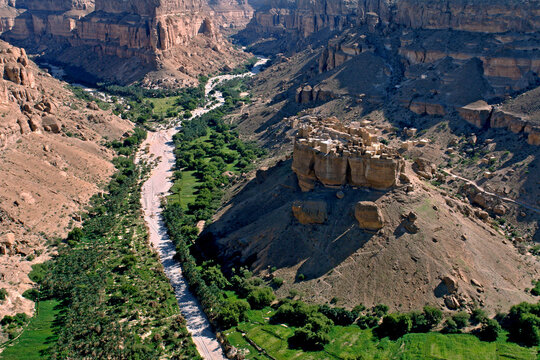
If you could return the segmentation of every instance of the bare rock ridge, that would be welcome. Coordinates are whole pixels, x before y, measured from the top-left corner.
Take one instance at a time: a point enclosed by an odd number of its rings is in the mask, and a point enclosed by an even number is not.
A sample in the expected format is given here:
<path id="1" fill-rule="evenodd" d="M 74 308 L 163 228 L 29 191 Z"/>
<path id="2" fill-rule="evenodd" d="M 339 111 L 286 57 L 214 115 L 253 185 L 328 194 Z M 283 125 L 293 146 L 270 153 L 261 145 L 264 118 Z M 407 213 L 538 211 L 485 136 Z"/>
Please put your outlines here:
<path id="1" fill-rule="evenodd" d="M 377 136 L 369 132 L 369 128 L 357 122 L 345 126 L 336 118 L 319 119 L 307 116 L 302 120 L 307 121 L 299 129 L 294 146 L 292 168 L 298 178 L 298 183 L 303 192 L 313 190 L 317 181 L 328 187 L 340 187 L 346 184 L 357 187 L 369 187 L 377 189 L 389 189 L 397 183 L 401 169 L 403 165 L 403 161 L 396 151 L 378 142 Z"/>
<path id="2" fill-rule="evenodd" d="M 540 145 L 540 125 L 536 119 L 532 119 L 527 115 L 521 113 L 511 112 L 505 109 L 505 106 L 493 106 L 489 105 L 484 101 L 481 100 L 467 105 L 458 109 L 460 116 L 465 120 L 479 128 L 489 127 L 494 128 L 504 128 L 516 134 L 523 133 L 527 136 L 527 142 L 531 145 Z"/>
<path id="3" fill-rule="evenodd" d="M 508 96 L 522 92 L 540 85 L 539 21 L 540 1 L 496 0 L 447 1 L 406 0 L 321 1 L 311 2 L 268 1 L 266 7 L 257 10 L 251 22 L 239 36 L 243 41 L 264 44 L 268 50 L 273 43 L 277 49 L 289 53 L 297 51 L 299 42 L 314 44 L 311 52 L 318 54 L 318 65 L 308 67 L 312 73 L 297 91 L 296 102 L 306 104 L 315 101 L 329 101 L 337 95 L 327 83 L 343 84 L 346 73 L 351 80 L 356 73 L 365 73 L 364 77 L 384 72 L 389 81 L 385 84 L 377 79 L 378 89 L 386 88 L 383 94 L 419 115 L 443 116 L 458 108 L 479 100 L 496 103 Z M 348 82 L 347 87 L 350 95 L 371 94 L 364 89 Z M 363 60 L 368 58 L 370 64 L 381 63 L 377 68 L 367 68 Z M 322 97 L 314 90 L 316 86 L 324 90 Z M 381 99 L 374 97 L 375 102 L 381 104 Z M 360 82 L 357 74 L 353 82 Z"/>
<path id="4" fill-rule="evenodd" d="M 223 67 L 235 65 L 242 57 L 229 46 L 218 30 L 220 26 L 227 27 L 241 26 L 251 17 L 252 9 L 245 1 L 219 2 L 166 0 L 146 1 L 97 0 L 57 1 L 25 0 L 16 2 L 15 16 L 8 14 L 3 21 L 6 25 L 3 30 L 5 39 L 40 52 L 44 50 L 47 58 L 85 70 L 90 78 L 126 83 L 140 80 L 150 72 L 160 74 L 154 78 L 147 77 L 148 85 L 179 86 L 194 84 L 198 75 L 218 70 Z M 165 77 L 169 82 L 155 83 Z M 12 8 L 7 3 L 3 9 Z"/>
<path id="5" fill-rule="evenodd" d="M 0 306 L 0 317 L 24 312 L 30 315 L 34 309 L 33 302 L 20 296 L 23 292 L 34 286 L 28 277 L 32 264 L 45 261 L 50 257 L 45 244 L 47 239 L 65 236 L 70 224 L 81 220 L 77 213 L 99 189 L 97 184 L 106 182 L 114 170 L 112 152 L 103 145 L 106 135 L 109 140 L 120 137 L 132 128 L 132 124 L 115 116 L 109 111 L 102 111 L 96 105 L 79 100 L 61 83 L 35 65 L 27 56 L 25 50 L 0 41 L 0 288 L 7 289 L 8 297 Z"/>

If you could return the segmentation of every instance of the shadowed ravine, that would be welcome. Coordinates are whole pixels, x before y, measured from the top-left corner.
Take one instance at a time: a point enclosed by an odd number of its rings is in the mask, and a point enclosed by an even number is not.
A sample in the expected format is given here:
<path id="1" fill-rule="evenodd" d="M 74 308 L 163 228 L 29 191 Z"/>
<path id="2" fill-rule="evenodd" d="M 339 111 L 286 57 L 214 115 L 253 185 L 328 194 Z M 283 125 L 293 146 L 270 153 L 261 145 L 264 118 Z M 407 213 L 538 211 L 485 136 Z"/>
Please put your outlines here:
<path id="1" fill-rule="evenodd" d="M 139 159 L 158 160 L 157 165 L 153 168 L 149 178 L 143 185 L 141 199 L 145 220 L 149 228 L 150 242 L 158 253 L 166 274 L 172 284 L 181 311 L 187 322 L 187 327 L 200 354 L 205 359 L 225 359 L 222 349 L 210 324 L 198 301 L 190 291 L 187 283 L 182 274 L 181 265 L 173 258 L 176 252 L 173 242 L 169 239 L 165 225 L 162 218 L 161 197 L 169 192 L 172 185 L 171 178 L 175 161 L 172 137 L 182 127 L 178 124 L 175 126 L 159 130 L 149 134 L 148 138 L 142 145 L 142 149 L 149 148 L 147 155 L 140 151 Z M 206 85 L 205 91 L 207 95 L 220 81 L 242 76 L 248 76 L 257 73 L 260 66 L 265 63 L 267 59 L 260 59 L 250 74 L 236 75 L 224 75 L 211 78 Z M 224 104 L 224 100 L 221 93 L 217 92 L 214 95 L 218 101 L 212 108 L 198 108 L 192 112 L 194 117 L 201 115 Z"/>

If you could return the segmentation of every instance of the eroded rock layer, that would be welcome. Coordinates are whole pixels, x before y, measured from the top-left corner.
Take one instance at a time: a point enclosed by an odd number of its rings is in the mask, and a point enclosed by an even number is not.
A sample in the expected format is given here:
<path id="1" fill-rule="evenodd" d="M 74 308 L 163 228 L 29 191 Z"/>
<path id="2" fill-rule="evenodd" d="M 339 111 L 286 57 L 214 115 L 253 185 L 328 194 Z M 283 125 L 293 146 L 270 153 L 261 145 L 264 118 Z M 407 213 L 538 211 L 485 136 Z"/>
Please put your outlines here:
<path id="1" fill-rule="evenodd" d="M 219 33 L 218 28 L 242 26 L 253 13 L 246 1 L 218 2 L 166 0 L 146 1 L 92 0 L 50 1 L 27 0 L 16 4 L 16 12 L 6 14 L 2 21 L 4 36 L 7 40 L 39 52 L 45 51 L 46 56 L 53 60 L 80 68 L 87 72 L 86 80 L 104 80 L 127 83 L 142 79 L 146 74 L 158 72 L 159 76 L 148 76 L 147 85 L 173 86 L 194 84 L 198 75 L 233 66 L 242 58 Z M 11 7 L 7 3 L 2 9 L 8 11 Z"/>
<path id="2" fill-rule="evenodd" d="M 318 80 L 309 81 L 298 90 L 296 101 L 303 104 L 315 101 L 329 101 L 318 97 L 313 87 L 320 84 L 324 73 L 328 79 L 344 72 L 355 74 L 354 80 L 347 84 L 342 80 L 339 86 L 348 89 L 351 95 L 372 94 L 364 89 L 355 94 L 357 73 L 369 78 L 378 73 L 356 61 L 363 57 L 377 58 L 384 63 L 385 75 L 389 80 L 382 89 L 382 81 L 372 80 L 386 96 L 392 96 L 405 107 L 420 115 L 444 116 L 453 110 L 479 100 L 485 100 L 491 103 L 534 87 L 540 83 L 540 54 L 537 50 L 540 46 L 540 2 L 536 0 L 527 2 L 518 1 L 454 0 L 439 1 L 417 0 L 378 0 L 338 1 L 290 2 L 269 1 L 267 8 L 259 9 L 245 31 L 239 37 L 245 41 L 253 42 L 264 51 L 278 50 L 291 53 L 299 50 L 299 45 L 309 43 L 320 55 L 312 78 Z"/>

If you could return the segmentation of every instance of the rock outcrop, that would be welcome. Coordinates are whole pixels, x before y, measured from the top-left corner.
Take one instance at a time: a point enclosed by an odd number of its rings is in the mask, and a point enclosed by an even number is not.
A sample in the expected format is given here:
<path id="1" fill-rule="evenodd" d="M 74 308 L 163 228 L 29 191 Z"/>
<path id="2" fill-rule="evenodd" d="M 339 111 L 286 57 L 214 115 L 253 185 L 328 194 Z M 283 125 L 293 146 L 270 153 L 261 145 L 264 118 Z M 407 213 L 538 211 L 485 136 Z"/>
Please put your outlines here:
<path id="1" fill-rule="evenodd" d="M 295 218 L 302 224 L 321 224 L 325 222 L 327 218 L 327 206 L 326 202 L 322 201 L 295 201 L 292 206 L 292 211 Z"/>
<path id="2" fill-rule="evenodd" d="M 536 115 L 532 117 L 523 113 L 515 113 L 505 109 L 504 106 L 492 106 L 481 100 L 470 104 L 464 107 L 458 109 L 459 115 L 466 121 L 479 128 L 504 128 L 515 134 L 524 133 L 527 138 L 527 142 L 531 145 L 540 145 L 540 123 Z"/>
<path id="3" fill-rule="evenodd" d="M 355 206 L 354 212 L 356 220 L 357 220 L 360 228 L 368 230 L 376 231 L 381 229 L 384 225 L 384 218 L 381 210 L 376 203 L 369 201 L 359 201 Z"/>
<path id="4" fill-rule="evenodd" d="M 321 119 L 310 118 L 300 129 L 294 145 L 292 169 L 297 175 L 300 188 L 304 191 L 313 190 L 317 181 L 328 187 L 339 187 L 346 184 L 353 186 L 387 189 L 397 184 L 403 161 L 395 151 L 378 142 L 377 137 L 369 132 L 369 128 L 363 126 L 359 123 L 353 123 L 346 127 L 335 118 Z"/>
<path id="5" fill-rule="evenodd" d="M 480 100 L 473 103 L 467 105 L 458 109 L 459 115 L 465 120 L 471 124 L 479 128 L 483 128 L 488 125 L 488 121 L 491 115 L 492 110 L 492 106 L 487 104 L 484 100 Z"/>

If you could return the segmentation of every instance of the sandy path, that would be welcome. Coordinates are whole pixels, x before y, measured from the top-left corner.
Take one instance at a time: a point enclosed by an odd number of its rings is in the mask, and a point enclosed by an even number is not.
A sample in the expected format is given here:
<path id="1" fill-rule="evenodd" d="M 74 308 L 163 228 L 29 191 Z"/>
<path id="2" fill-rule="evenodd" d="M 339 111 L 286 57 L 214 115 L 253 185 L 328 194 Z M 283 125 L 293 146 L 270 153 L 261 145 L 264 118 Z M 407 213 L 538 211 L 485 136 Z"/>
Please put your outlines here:
<path id="1" fill-rule="evenodd" d="M 162 157 L 158 165 L 154 168 L 150 177 L 143 185 L 142 194 L 142 201 L 145 220 L 149 227 L 150 241 L 158 253 L 166 274 L 172 284 L 181 311 L 187 322 L 187 327 L 201 356 L 206 359 L 226 359 L 208 320 L 197 300 L 189 290 L 188 285 L 182 274 L 180 264 L 173 258 L 176 252 L 174 244 L 168 237 L 165 225 L 161 216 L 161 210 L 160 199 L 163 194 L 168 192 L 172 184 L 169 179 L 172 174 L 172 167 L 174 163 L 174 158 L 172 138 L 177 129 L 172 128 L 149 134 L 146 143 L 150 145 L 150 154 L 154 157 Z"/>
<path id="2" fill-rule="evenodd" d="M 153 169 L 147 181 L 143 184 L 141 198 L 144 218 L 149 228 L 150 242 L 157 251 L 164 267 L 165 273 L 174 289 L 180 309 L 187 322 L 187 327 L 200 354 L 205 359 L 226 359 L 222 349 L 210 324 L 198 301 L 190 291 L 187 283 L 182 274 L 181 265 L 173 258 L 176 252 L 173 242 L 169 239 L 166 228 L 161 215 L 162 210 L 160 200 L 162 196 L 168 193 L 172 185 L 171 178 L 175 161 L 172 137 L 180 129 L 180 125 L 166 129 L 162 129 L 149 134 L 147 139 L 142 145 L 142 149 L 149 148 L 148 154 L 139 153 L 139 158 L 152 159 L 159 159 L 158 163 Z M 265 63 L 267 59 L 262 59 L 250 74 L 238 75 L 225 75 L 216 77 L 209 80 L 205 89 L 207 95 L 215 85 L 224 80 L 240 76 L 249 76 L 257 73 L 261 65 Z M 220 92 L 215 92 L 217 103 L 208 109 L 200 108 L 193 111 L 193 116 L 201 115 L 225 103 Z"/>
<path id="3" fill-rule="evenodd" d="M 454 178 L 457 178 L 465 182 L 474 186 L 482 193 L 496 197 L 503 201 L 519 205 L 527 209 L 535 212 L 540 214 L 540 209 L 521 201 L 506 197 L 500 195 L 492 192 L 490 192 L 481 187 L 474 181 L 455 174 L 447 170 L 441 170 L 446 174 Z"/>

